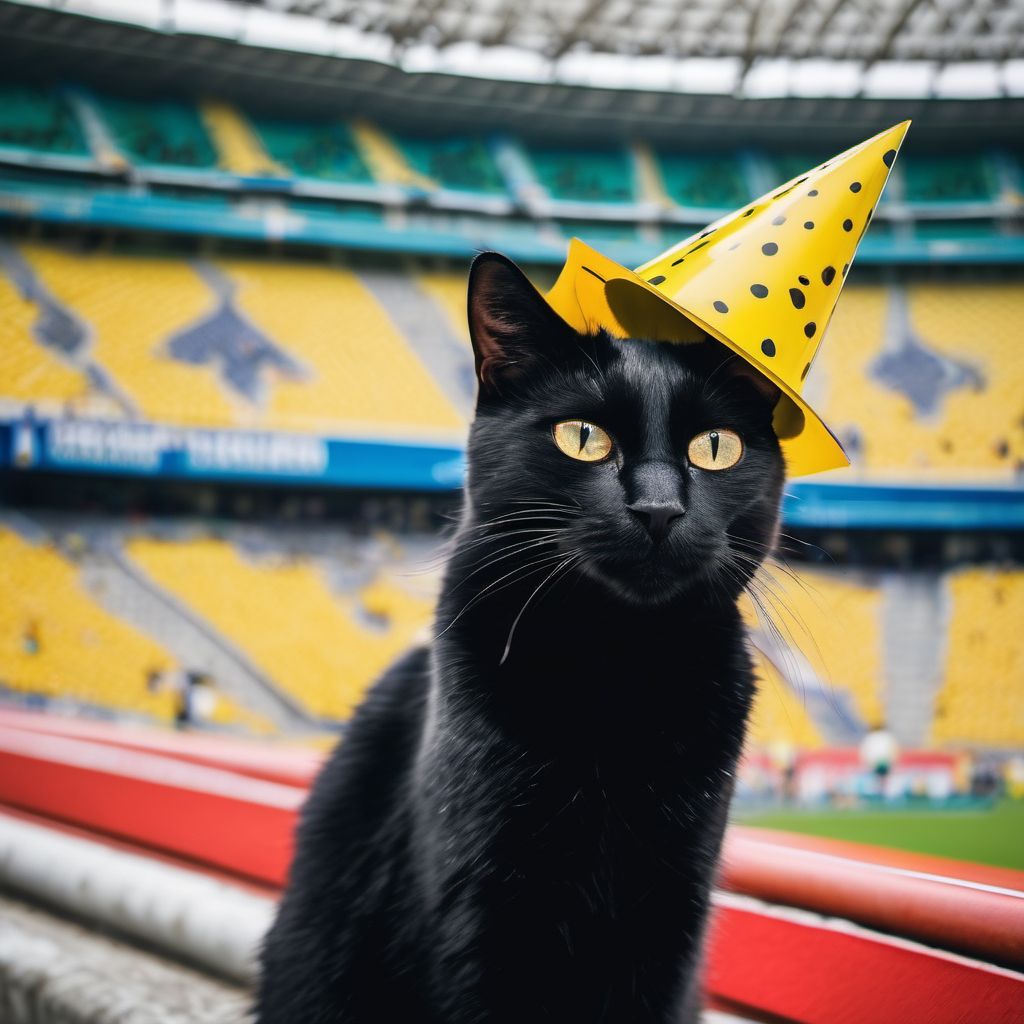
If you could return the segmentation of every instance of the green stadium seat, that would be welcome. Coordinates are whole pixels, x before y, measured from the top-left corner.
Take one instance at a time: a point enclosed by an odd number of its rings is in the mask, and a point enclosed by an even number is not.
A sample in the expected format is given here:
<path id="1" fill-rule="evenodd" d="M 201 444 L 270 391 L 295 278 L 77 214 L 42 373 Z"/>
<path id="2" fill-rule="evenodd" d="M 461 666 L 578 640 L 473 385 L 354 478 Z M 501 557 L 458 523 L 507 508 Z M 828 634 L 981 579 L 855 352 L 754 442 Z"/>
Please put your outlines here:
<path id="1" fill-rule="evenodd" d="M 500 172 L 484 140 L 478 137 L 464 136 L 442 138 L 391 134 L 414 170 L 436 181 L 441 187 L 458 191 L 490 195 L 504 195 L 506 191 Z"/>
<path id="2" fill-rule="evenodd" d="M 630 157 L 624 149 L 597 150 L 580 148 L 544 148 L 530 146 L 527 151 L 538 180 L 552 198 L 558 200 L 606 203 L 629 203 L 637 200 Z"/>
<path id="3" fill-rule="evenodd" d="M 57 89 L 2 83 L 0 87 L 0 148 L 15 148 L 57 155 L 70 155 L 87 157 L 91 155 L 82 130 L 72 109 Z"/>
<path id="4" fill-rule="evenodd" d="M 972 154 L 961 156 L 919 156 L 909 155 L 901 159 L 901 172 L 903 176 L 905 198 L 911 203 L 960 202 L 993 202 L 998 196 L 999 188 L 995 170 L 984 155 Z"/>
<path id="5" fill-rule="evenodd" d="M 276 120 L 249 114 L 249 120 L 270 157 L 299 176 L 333 182 L 373 184 L 374 179 L 355 142 L 348 126 L 339 121 L 308 122 Z"/>
<path id="6" fill-rule="evenodd" d="M 656 157 L 665 191 L 672 201 L 682 206 L 733 209 L 749 199 L 750 190 L 743 176 L 739 160 L 735 154 L 703 154 L 659 151 Z"/>
<path id="7" fill-rule="evenodd" d="M 98 98 L 98 107 L 110 130 L 115 143 L 130 160 L 139 165 L 185 167 L 199 169 L 214 169 L 217 165 L 217 154 L 203 126 L 197 109 L 188 103 L 171 99 L 133 99 L 104 96 Z"/>

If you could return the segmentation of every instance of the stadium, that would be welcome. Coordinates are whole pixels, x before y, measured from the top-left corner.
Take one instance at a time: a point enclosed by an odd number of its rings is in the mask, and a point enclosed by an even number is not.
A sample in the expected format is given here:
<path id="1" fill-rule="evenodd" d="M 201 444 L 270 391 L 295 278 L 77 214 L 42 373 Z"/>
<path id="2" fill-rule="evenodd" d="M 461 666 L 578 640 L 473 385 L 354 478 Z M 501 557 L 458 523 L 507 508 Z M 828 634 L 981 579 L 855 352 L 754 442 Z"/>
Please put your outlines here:
<path id="1" fill-rule="evenodd" d="M 374 679 L 429 629 L 462 485 L 477 383 L 466 317 L 466 270 L 477 251 L 500 250 L 548 288 L 577 237 L 629 268 L 887 126 L 914 119 L 804 390 L 844 445 L 852 466 L 786 483 L 779 552 L 746 610 L 760 681 L 719 885 L 708 968 L 709 1021 L 1018 1021 L 1024 990 L 1024 9 L 1014 0 L 974 4 L 803 0 L 732 8 L 718 2 L 353 3 L 348 0 L 5 0 L 0 3 L 0 868 L 0 1018 L 18 1022 L 243 1020 L 255 952 L 287 874 L 295 817 L 317 768 Z"/>

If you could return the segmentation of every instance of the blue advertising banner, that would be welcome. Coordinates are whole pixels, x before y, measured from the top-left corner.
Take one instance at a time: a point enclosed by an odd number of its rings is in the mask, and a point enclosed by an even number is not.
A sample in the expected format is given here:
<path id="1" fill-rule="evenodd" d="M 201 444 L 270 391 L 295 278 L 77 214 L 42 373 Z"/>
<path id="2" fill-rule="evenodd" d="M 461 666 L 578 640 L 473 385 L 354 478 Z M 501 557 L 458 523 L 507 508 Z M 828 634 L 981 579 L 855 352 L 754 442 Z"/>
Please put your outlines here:
<path id="1" fill-rule="evenodd" d="M 327 486 L 420 490 L 453 490 L 461 487 L 464 471 L 463 452 L 459 447 L 260 431 L 195 429 L 156 424 L 67 419 L 41 422 L 28 419 L 0 424 L 0 444 L 3 454 L 0 464 L 25 471 L 35 470 L 106 473 L 168 478 L 275 484 L 288 483 Z"/>
<path id="2" fill-rule="evenodd" d="M 160 424 L 68 419 L 39 422 L 29 417 L 0 423 L 0 468 L 22 471 L 88 472 L 186 480 L 412 491 L 456 491 L 462 486 L 465 472 L 464 450 L 457 446 L 260 431 L 195 429 Z M 789 526 L 846 529 L 1024 529 L 1024 488 L 1017 486 L 878 484 L 862 481 L 845 483 L 809 479 L 789 482 L 783 508 L 783 518 Z"/>

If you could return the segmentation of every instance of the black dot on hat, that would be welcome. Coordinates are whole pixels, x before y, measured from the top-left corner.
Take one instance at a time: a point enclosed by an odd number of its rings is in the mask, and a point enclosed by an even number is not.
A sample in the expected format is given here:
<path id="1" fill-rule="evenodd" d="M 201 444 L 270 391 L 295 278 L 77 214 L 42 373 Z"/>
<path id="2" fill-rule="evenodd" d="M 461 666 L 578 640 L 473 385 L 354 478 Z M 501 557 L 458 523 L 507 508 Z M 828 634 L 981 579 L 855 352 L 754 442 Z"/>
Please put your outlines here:
<path id="1" fill-rule="evenodd" d="M 849 187 L 851 192 L 857 193 L 861 190 L 862 186 L 859 181 L 853 181 Z"/>
<path id="2" fill-rule="evenodd" d="M 671 266 L 676 266 L 684 262 L 685 258 L 686 257 L 680 257 L 680 258 L 672 262 Z"/>
<path id="3" fill-rule="evenodd" d="M 850 265 L 849 263 L 845 264 L 844 265 L 842 271 L 842 276 L 845 278 L 849 269 Z"/>
<path id="4" fill-rule="evenodd" d="M 816 332 L 816 323 L 812 321 L 805 324 L 804 329 L 805 336 L 808 338 L 812 338 Z"/>
<path id="5" fill-rule="evenodd" d="M 806 286 L 810 284 L 809 278 L 803 275 L 799 275 L 798 279 L 801 284 Z"/>
<path id="6" fill-rule="evenodd" d="M 884 163 L 887 167 L 891 167 L 898 152 L 894 149 L 890 149 L 882 157 Z"/>
<path id="7" fill-rule="evenodd" d="M 750 290 L 753 295 L 758 298 L 765 298 L 768 294 L 768 289 L 765 285 L 758 283 L 750 285 Z"/>
<path id="8" fill-rule="evenodd" d="M 717 228 L 712 228 L 705 231 L 698 237 L 702 239 L 708 236 L 714 232 Z"/>
<path id="9" fill-rule="evenodd" d="M 716 300 L 713 304 L 715 310 L 723 314 L 728 312 L 728 306 L 724 301 L 720 300 Z"/>
<path id="10" fill-rule="evenodd" d="M 852 230 L 853 226 L 853 221 L 848 218 L 843 221 L 843 229 L 848 232 Z"/>
<path id="11" fill-rule="evenodd" d="M 696 245 L 691 248 L 685 255 L 690 255 L 694 252 L 702 248 L 708 244 L 708 241 L 701 241 Z"/>
<path id="12" fill-rule="evenodd" d="M 742 216 L 744 217 L 748 217 L 753 214 L 754 210 L 754 208 L 750 208 L 744 212 Z"/>
<path id="13" fill-rule="evenodd" d="M 812 230 L 815 226 L 813 221 L 807 220 L 809 221 L 804 222 L 804 228 L 808 230 Z"/>
<path id="14" fill-rule="evenodd" d="M 809 371 L 811 363 L 809 361 L 804 367 L 801 373 L 800 378 L 802 382 L 806 377 Z"/>
<path id="15" fill-rule="evenodd" d="M 775 255 L 778 251 L 778 245 L 774 242 L 767 242 L 762 247 L 762 253 L 767 256 Z"/>
<path id="16" fill-rule="evenodd" d="M 772 225 L 778 226 L 784 224 L 786 220 L 786 217 L 782 215 L 779 215 L 772 219 Z"/>
<path id="17" fill-rule="evenodd" d="M 792 302 L 795 308 L 802 309 L 805 304 L 805 295 L 799 288 L 789 288 L 789 294 Z"/>
<path id="18" fill-rule="evenodd" d="M 663 283 L 666 279 L 664 275 L 658 275 L 648 280 L 650 281 L 647 282 L 653 285 L 657 285 Z"/>
<path id="19" fill-rule="evenodd" d="M 766 337 L 761 344 L 761 349 L 764 354 L 769 357 L 773 357 L 776 353 L 776 348 L 772 339 Z"/>
<path id="20" fill-rule="evenodd" d="M 822 281 L 826 286 L 831 284 L 835 277 L 836 272 L 834 267 L 828 266 L 823 269 L 821 276 Z"/>
<path id="21" fill-rule="evenodd" d="M 814 197 L 818 196 L 819 192 L 816 188 L 808 191 L 807 195 L 810 197 Z"/>

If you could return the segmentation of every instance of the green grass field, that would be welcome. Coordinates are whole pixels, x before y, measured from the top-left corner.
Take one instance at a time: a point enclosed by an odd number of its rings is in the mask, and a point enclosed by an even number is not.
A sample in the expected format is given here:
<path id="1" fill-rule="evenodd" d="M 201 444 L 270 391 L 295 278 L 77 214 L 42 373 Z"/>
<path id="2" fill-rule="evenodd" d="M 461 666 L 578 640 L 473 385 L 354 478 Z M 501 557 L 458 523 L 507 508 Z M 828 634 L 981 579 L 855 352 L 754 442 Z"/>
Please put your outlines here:
<path id="1" fill-rule="evenodd" d="M 1024 870 L 1024 801 L 1002 801 L 989 809 L 955 811 L 861 810 L 816 811 L 782 810 L 737 815 L 737 823 L 883 846 L 998 866 Z"/>

